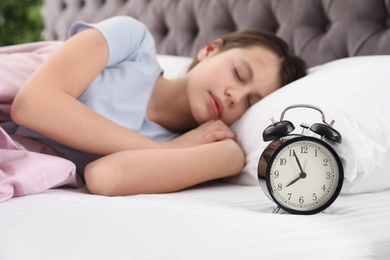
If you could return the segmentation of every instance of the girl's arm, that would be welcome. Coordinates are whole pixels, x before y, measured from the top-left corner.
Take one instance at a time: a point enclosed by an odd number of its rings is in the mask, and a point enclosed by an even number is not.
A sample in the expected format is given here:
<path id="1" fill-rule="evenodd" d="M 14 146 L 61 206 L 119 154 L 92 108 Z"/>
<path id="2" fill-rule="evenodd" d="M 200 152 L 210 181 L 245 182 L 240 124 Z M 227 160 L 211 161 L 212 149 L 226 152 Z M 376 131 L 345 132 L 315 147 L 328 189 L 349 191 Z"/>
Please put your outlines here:
<path id="1" fill-rule="evenodd" d="M 86 167 L 85 176 L 87 186 L 91 193 L 110 196 L 127 195 L 151 193 L 162 193 L 178 191 L 197 184 L 211 180 L 235 175 L 239 174 L 244 166 L 245 160 L 244 153 L 236 142 L 227 138 L 227 140 L 186 148 L 172 149 L 133 150 L 120 152 L 103 157 L 91 163 Z"/>
<path id="2" fill-rule="evenodd" d="M 67 41 L 45 61 L 29 79 L 16 96 L 12 107 L 11 114 L 14 121 L 19 124 L 36 131 L 54 140 L 79 150 L 86 152 L 103 155 L 122 150 L 133 148 L 147 148 L 158 147 L 157 143 L 149 139 L 116 124 L 94 112 L 76 99 L 105 67 L 108 61 L 108 48 L 104 38 L 97 29 L 89 29 L 75 35 Z"/>
<path id="3" fill-rule="evenodd" d="M 169 147 L 169 148 L 198 145 L 234 137 L 232 133 L 228 127 L 221 122 L 210 122 L 172 141 L 165 143 L 158 143 L 135 132 L 127 129 L 99 115 L 76 99 L 106 66 L 109 58 L 108 46 L 104 38 L 97 29 L 88 29 L 75 35 L 67 41 L 45 61 L 29 79 L 17 94 L 14 100 L 11 112 L 12 118 L 16 123 L 40 133 L 58 142 L 78 150 L 93 154 L 104 155 L 124 150 Z"/>

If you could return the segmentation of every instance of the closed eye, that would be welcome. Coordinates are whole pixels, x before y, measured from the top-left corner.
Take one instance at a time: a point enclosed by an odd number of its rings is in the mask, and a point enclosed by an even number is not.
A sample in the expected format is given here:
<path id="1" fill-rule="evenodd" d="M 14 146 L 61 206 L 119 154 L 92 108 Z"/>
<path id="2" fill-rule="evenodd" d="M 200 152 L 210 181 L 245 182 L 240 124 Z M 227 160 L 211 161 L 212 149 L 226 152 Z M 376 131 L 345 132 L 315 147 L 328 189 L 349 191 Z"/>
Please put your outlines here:
<path id="1" fill-rule="evenodd" d="M 234 68 L 234 72 L 235 76 L 240 82 L 244 82 L 237 68 L 235 66 Z"/>

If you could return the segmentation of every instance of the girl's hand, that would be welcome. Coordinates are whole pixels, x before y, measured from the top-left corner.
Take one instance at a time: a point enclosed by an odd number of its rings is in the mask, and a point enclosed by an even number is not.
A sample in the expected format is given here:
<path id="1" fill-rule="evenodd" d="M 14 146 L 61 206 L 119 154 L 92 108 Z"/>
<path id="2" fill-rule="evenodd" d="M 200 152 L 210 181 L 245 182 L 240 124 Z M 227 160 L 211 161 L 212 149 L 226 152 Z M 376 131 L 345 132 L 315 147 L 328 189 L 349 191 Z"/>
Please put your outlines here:
<path id="1" fill-rule="evenodd" d="M 190 147 L 204 144 L 211 143 L 227 139 L 235 139 L 235 135 L 227 125 L 220 120 L 211 120 L 194 129 L 170 141 L 161 144 L 162 148 L 177 148 Z"/>

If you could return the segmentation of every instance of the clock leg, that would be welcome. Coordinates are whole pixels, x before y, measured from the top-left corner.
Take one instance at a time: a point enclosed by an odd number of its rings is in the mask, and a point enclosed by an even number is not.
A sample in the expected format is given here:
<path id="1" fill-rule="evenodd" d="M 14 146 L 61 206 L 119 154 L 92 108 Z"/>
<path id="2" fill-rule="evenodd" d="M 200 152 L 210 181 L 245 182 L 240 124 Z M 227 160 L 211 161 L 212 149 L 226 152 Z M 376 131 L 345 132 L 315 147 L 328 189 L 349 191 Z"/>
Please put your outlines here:
<path id="1" fill-rule="evenodd" d="M 273 214 L 277 214 L 280 210 L 280 207 L 276 205 L 275 205 L 272 212 Z"/>

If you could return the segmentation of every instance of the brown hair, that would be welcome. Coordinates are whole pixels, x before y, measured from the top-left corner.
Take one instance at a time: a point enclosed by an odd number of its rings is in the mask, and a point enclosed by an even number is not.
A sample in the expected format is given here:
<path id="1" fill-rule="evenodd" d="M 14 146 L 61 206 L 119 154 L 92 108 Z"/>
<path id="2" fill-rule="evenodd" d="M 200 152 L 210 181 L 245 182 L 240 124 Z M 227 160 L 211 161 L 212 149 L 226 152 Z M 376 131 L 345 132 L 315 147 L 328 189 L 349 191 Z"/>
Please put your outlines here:
<path id="1" fill-rule="evenodd" d="M 229 33 L 221 37 L 223 44 L 218 49 L 218 53 L 234 48 L 244 48 L 259 45 L 268 49 L 277 55 L 281 60 L 281 69 L 280 73 L 281 83 L 281 87 L 306 75 L 307 73 L 307 64 L 303 59 L 291 53 L 287 44 L 285 41 L 274 34 L 270 32 L 258 29 L 253 29 L 251 30 L 240 31 Z M 190 65 L 189 70 L 196 66 L 200 60 L 194 59 L 193 63 Z"/>

